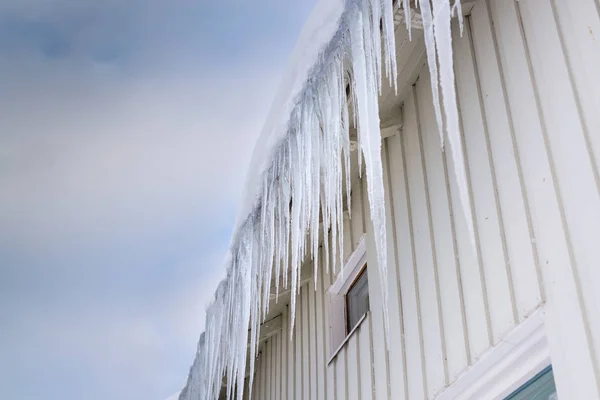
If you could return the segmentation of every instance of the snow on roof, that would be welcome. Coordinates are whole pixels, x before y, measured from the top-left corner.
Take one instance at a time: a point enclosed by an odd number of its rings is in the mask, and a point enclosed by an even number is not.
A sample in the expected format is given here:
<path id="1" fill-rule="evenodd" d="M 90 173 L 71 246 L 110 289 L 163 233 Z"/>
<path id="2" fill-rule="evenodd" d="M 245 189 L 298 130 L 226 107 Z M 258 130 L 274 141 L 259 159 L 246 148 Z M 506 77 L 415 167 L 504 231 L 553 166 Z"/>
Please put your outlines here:
<path id="1" fill-rule="evenodd" d="M 214 300 L 206 312 L 206 331 L 200 335 L 197 353 L 184 388 L 179 396 L 180 400 L 217 399 L 226 376 L 228 398 L 242 398 L 248 360 L 250 373 L 248 385 L 252 386 L 260 325 L 268 311 L 272 278 L 274 273 L 277 292 L 281 276 L 285 287 L 291 286 L 291 322 L 293 331 L 295 304 L 302 263 L 311 259 L 316 272 L 321 233 L 331 235 L 333 242 L 323 241 L 327 270 L 343 253 L 343 179 L 349 192 L 350 148 L 349 131 L 351 123 L 356 127 L 359 149 L 357 153 L 359 166 L 364 162 L 367 176 L 368 198 L 383 300 L 383 313 L 387 328 L 387 260 L 384 193 L 378 97 L 385 73 L 395 87 L 396 69 L 394 12 L 392 0 L 320 0 L 303 29 L 263 130 L 256 145 L 229 253 L 226 260 L 227 276 L 218 286 Z M 452 11 L 462 15 L 459 0 L 451 7 L 449 0 L 417 0 L 422 14 L 435 108 L 443 145 L 441 104 L 445 113 L 447 134 L 455 163 L 462 203 L 468 226 L 472 227 L 464 167 L 455 99 L 450 24 Z M 410 0 L 402 0 L 405 21 L 410 21 Z M 438 92 L 438 81 L 442 90 L 443 103 Z"/>
<path id="2" fill-rule="evenodd" d="M 301 32 L 289 61 L 281 83 L 272 104 L 264 126 L 254 148 L 249 170 L 247 174 L 244 196 L 238 212 L 236 228 L 244 221 L 256 206 L 260 196 L 257 192 L 260 186 L 259 181 L 263 173 L 270 165 L 272 152 L 284 134 L 297 97 L 307 80 L 309 72 L 316 63 L 320 53 L 334 35 L 339 25 L 339 21 L 344 9 L 344 0 L 319 0 L 311 13 Z"/>

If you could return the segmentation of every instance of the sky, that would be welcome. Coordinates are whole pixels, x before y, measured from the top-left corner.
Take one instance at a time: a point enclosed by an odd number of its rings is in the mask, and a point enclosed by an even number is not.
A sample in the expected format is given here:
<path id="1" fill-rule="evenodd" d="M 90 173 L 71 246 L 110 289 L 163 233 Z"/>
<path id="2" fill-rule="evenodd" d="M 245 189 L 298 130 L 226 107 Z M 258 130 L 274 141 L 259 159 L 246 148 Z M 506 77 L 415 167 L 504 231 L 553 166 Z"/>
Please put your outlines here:
<path id="1" fill-rule="evenodd" d="M 164 400 L 183 387 L 204 322 L 204 312 L 224 271 L 222 265 L 232 230 L 250 157 L 292 49 L 315 0 L 287 1 L 271 0 L 0 0 L 0 398 L 15 400 L 43 399 L 48 400 Z"/>

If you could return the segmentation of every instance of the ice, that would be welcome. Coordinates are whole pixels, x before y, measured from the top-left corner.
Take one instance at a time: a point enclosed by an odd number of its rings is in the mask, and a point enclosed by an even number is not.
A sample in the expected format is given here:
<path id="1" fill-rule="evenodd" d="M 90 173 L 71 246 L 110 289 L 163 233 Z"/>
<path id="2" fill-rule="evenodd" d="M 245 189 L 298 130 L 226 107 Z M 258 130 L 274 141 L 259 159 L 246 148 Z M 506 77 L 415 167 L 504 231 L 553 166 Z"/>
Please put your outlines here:
<path id="1" fill-rule="evenodd" d="M 466 171 L 456 98 L 451 28 L 451 9 L 449 0 L 433 0 L 434 38 L 439 66 L 439 79 L 443 97 L 443 102 L 446 121 L 446 130 L 455 168 L 455 177 L 459 190 L 459 194 L 464 217 L 466 221 L 473 250 L 475 246 L 475 239 L 470 199 L 466 175 Z M 459 16 L 459 20 L 462 32 L 462 13 L 460 1 L 455 1 L 453 8 Z M 434 90 L 434 104 L 439 101 L 435 97 L 438 91 Z M 420 0 L 421 7 L 430 0 Z M 443 135 L 443 130 L 439 128 L 440 134 Z M 435 46 L 431 44 L 428 48 Z M 432 58 L 428 54 L 428 59 Z"/>
<path id="2" fill-rule="evenodd" d="M 428 65 L 431 78 L 431 84 L 433 99 L 433 103 L 438 129 L 440 136 L 440 143 L 443 149 L 444 143 L 444 134 L 440 102 L 439 89 L 439 79 L 437 55 L 436 42 L 430 0 L 420 0 L 419 3 L 423 22 L 424 36 L 426 48 Z"/>
<path id="3" fill-rule="evenodd" d="M 242 202 L 238 210 L 237 223 L 238 228 L 253 211 L 260 199 L 261 180 L 265 171 L 270 168 L 274 151 L 285 137 L 290 116 L 296 106 L 299 94 L 305 86 L 310 73 L 319 60 L 323 50 L 328 44 L 339 28 L 339 24 L 344 7 L 345 0 L 319 0 L 303 28 L 289 61 L 285 75 L 280 85 L 260 135 L 255 146 L 246 180 L 245 189 Z"/>
<path id="4" fill-rule="evenodd" d="M 293 332 L 297 296 L 304 262 L 312 261 L 315 283 L 320 267 L 328 272 L 342 265 L 344 198 L 350 210 L 350 124 L 356 128 L 359 168 L 365 166 L 369 207 L 380 279 L 386 335 L 388 341 L 386 220 L 378 101 L 383 85 L 389 84 L 396 88 L 396 67 L 394 9 L 389 0 L 321 0 L 302 33 L 287 77 L 282 84 L 256 148 L 247 181 L 246 199 L 242 204 L 226 262 L 227 277 L 218 285 L 214 300 L 206 311 L 206 328 L 199 341 L 196 355 L 180 400 L 216 399 L 224 389 L 228 399 L 242 399 L 245 379 L 252 388 L 261 324 L 267 315 L 272 289 L 278 296 L 281 284 L 290 290 L 290 338 Z M 466 216 L 470 214 L 455 95 L 450 28 L 452 12 L 461 13 L 459 0 L 451 8 L 449 0 L 420 0 L 419 5 L 423 15 L 428 61 L 432 76 L 432 89 L 438 126 L 443 139 L 442 103 L 463 207 Z M 401 0 L 406 13 L 405 20 L 410 25 L 410 0 Z M 321 239 L 324 253 L 324 265 L 318 264 Z M 438 83 L 444 99 L 441 104 Z"/>

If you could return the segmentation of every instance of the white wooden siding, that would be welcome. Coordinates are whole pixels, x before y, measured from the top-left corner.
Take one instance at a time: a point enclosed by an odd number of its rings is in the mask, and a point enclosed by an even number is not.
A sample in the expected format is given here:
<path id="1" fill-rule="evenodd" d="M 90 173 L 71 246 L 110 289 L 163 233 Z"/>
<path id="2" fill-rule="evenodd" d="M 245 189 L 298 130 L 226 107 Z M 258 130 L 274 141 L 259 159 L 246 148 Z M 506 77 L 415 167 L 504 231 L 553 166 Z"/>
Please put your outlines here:
<path id="1" fill-rule="evenodd" d="M 600 398 L 600 267 L 600 168 L 600 14 L 596 0 L 478 0 L 466 19 L 462 38 L 454 26 L 455 67 L 459 110 L 476 243 L 472 246 L 460 203 L 450 153 L 441 150 L 432 104 L 429 73 L 421 58 L 418 78 L 403 92 L 402 131 L 383 140 L 382 153 L 385 178 L 388 245 L 389 338 L 385 329 L 381 305 L 382 299 L 364 181 L 353 182 L 351 215 L 344 215 L 344 258 L 354 250 L 362 234 L 366 235 L 371 311 L 331 361 L 327 289 L 339 270 L 339 261 L 332 259 L 332 274 L 321 268 L 316 282 L 305 282 L 297 302 L 295 331 L 290 342 L 288 309 L 282 315 L 283 329 L 262 345 L 258 358 L 253 392 L 256 399 L 433 399 L 546 301 L 546 328 L 560 398 Z M 326 266 L 323 253 L 319 265 Z"/>

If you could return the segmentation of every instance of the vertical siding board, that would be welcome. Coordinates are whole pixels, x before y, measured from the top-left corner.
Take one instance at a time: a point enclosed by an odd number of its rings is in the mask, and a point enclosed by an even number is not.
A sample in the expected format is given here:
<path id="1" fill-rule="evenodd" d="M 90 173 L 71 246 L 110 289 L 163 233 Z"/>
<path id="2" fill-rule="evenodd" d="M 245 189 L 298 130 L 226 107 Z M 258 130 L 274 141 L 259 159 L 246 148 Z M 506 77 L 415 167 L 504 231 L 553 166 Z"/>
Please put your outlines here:
<path id="1" fill-rule="evenodd" d="M 280 398 L 279 393 L 279 385 L 281 381 L 280 379 L 281 371 L 281 366 L 278 361 L 280 360 L 279 344 L 281 341 L 281 335 L 277 334 L 278 335 L 273 336 L 273 346 L 272 350 L 273 354 L 273 362 L 271 365 L 274 367 L 272 372 L 274 380 L 273 385 L 271 389 L 271 398 L 275 400 Z"/>
<path id="2" fill-rule="evenodd" d="M 336 399 L 336 387 L 335 376 L 336 370 L 335 365 L 335 361 L 334 361 L 327 365 L 327 398 L 330 399 Z"/>
<path id="3" fill-rule="evenodd" d="M 346 350 L 347 381 L 348 393 L 347 398 L 350 400 L 359 400 L 359 378 L 360 380 L 359 370 L 357 346 L 358 340 L 357 332 L 355 331 L 353 335 L 348 342 L 346 346 L 347 352 Z"/>
<path id="4" fill-rule="evenodd" d="M 249 399 L 250 394 L 249 387 L 249 380 L 247 379 L 245 379 L 244 384 L 243 398 L 245 399 Z"/>
<path id="5" fill-rule="evenodd" d="M 275 400 L 274 394 L 276 386 L 276 363 L 275 359 L 276 349 L 276 335 L 272 335 L 269 340 L 269 368 L 268 372 L 270 376 L 270 379 L 268 387 L 269 392 L 267 398 L 270 400 Z"/>
<path id="6" fill-rule="evenodd" d="M 309 328 L 308 332 L 309 338 L 309 356 L 310 362 L 309 366 L 310 378 L 310 398 L 315 400 L 318 398 L 318 394 L 317 390 L 319 385 L 319 380 L 323 379 L 318 373 L 319 370 L 317 362 L 317 345 L 316 338 L 317 334 L 316 311 L 316 292 L 314 280 L 310 279 L 307 292 L 308 298 L 308 324 Z"/>
<path id="7" fill-rule="evenodd" d="M 287 341 L 290 338 L 285 335 L 283 329 L 279 335 L 278 345 L 279 351 L 278 359 L 279 379 L 277 394 L 277 398 L 281 399 L 285 397 L 286 390 L 287 368 L 285 361 L 285 354 L 287 350 Z"/>
<path id="8" fill-rule="evenodd" d="M 264 396 L 265 400 L 271 400 L 272 375 L 272 351 L 271 353 L 272 345 L 272 339 L 268 339 L 268 340 L 264 345 L 264 350 L 263 355 L 265 362 L 265 385 Z"/>
<path id="9" fill-rule="evenodd" d="M 445 157 L 449 180 L 448 183 L 456 236 L 456 245 L 459 257 L 460 276 L 463 290 L 464 306 L 469 344 L 471 365 L 478 359 L 491 344 L 491 334 L 490 329 L 487 297 L 484 289 L 485 285 L 478 258 L 478 250 L 473 247 L 461 204 L 459 189 L 456 183 L 454 162 L 452 157 Z"/>
<path id="10" fill-rule="evenodd" d="M 566 61 L 576 102 L 584 131 L 584 135 L 594 170 L 595 174 L 596 185 L 600 187 L 600 115 L 598 111 L 600 107 L 600 73 L 600 46 L 599 42 L 600 26 L 600 2 L 591 0 L 584 0 L 573 2 L 553 0 L 555 19 L 559 30 L 562 48 Z M 581 264 L 584 269 L 583 276 L 584 281 L 590 280 L 587 289 L 600 286 L 600 274 L 595 266 L 591 263 Z M 596 339 L 594 345 L 596 352 L 596 373 L 599 374 L 600 364 L 600 341 L 597 323 L 592 322 L 592 337 Z M 591 319 L 597 319 L 600 305 L 600 296 L 595 291 L 596 295 L 595 302 L 596 310 L 591 312 L 597 315 Z"/>
<path id="11" fill-rule="evenodd" d="M 317 390 L 319 399 L 324 399 L 326 396 L 327 374 L 326 368 L 327 358 L 325 341 L 327 328 L 325 322 L 325 293 L 324 276 L 323 251 L 321 251 L 319 255 L 319 262 L 320 266 L 318 273 L 317 289 L 315 299 L 315 313 L 316 323 L 315 327 L 316 343 L 315 352 L 316 350 L 316 363 L 317 373 L 319 377 L 317 381 Z"/>
<path id="12" fill-rule="evenodd" d="M 427 176 L 429 201 L 431 205 L 431 214 L 436 256 L 441 308 L 443 319 L 445 345 L 448 369 L 448 377 L 450 382 L 454 381 L 460 372 L 468 366 L 468 358 L 466 328 L 463 324 L 463 314 L 460 279 L 454 245 L 454 234 L 451 219 L 444 160 L 440 149 L 438 129 L 432 105 L 431 84 L 428 72 L 424 70 L 416 86 L 419 112 L 421 119 L 421 131 Z"/>
<path id="13" fill-rule="evenodd" d="M 408 179 L 410 202 L 410 210 L 412 218 L 416 266 L 416 273 L 419 292 L 419 303 L 422 325 L 422 335 L 427 383 L 427 397 L 431 398 L 445 386 L 445 366 L 442 339 L 442 327 L 440 323 L 440 313 L 433 252 L 430 227 L 430 217 L 425 184 L 426 178 L 423 168 L 420 141 L 421 132 L 417 99 L 417 93 L 414 87 L 410 101 L 414 102 L 414 111 L 416 118 L 416 130 L 406 132 L 404 136 L 405 144 L 406 168 Z"/>
<path id="14" fill-rule="evenodd" d="M 421 399 L 425 397 L 424 386 L 424 378 L 422 362 L 421 324 L 418 303 L 418 289 L 415 277 L 413 252 L 412 231 L 409 208 L 410 200 L 407 193 L 408 189 L 402 140 L 400 134 L 387 139 L 390 156 L 390 170 L 391 178 L 394 183 L 391 188 L 394 205 L 397 242 L 397 252 L 399 261 L 400 291 L 402 298 L 402 307 L 404 334 L 408 399 Z M 414 106 L 414 102 L 410 96 L 404 107 L 404 125 L 402 137 L 416 134 L 416 120 Z"/>
<path id="15" fill-rule="evenodd" d="M 255 382 L 256 394 L 257 398 L 261 398 L 262 376 L 261 371 L 262 365 L 262 361 L 259 353 L 257 357 L 256 364 L 255 369 L 256 367 L 255 378 Z"/>
<path id="16" fill-rule="evenodd" d="M 328 290 L 332 282 L 332 274 L 327 272 L 323 274 L 323 284 L 324 290 L 323 295 L 324 305 L 323 309 L 325 318 L 325 324 L 328 328 L 331 320 L 328 306 L 329 300 Z M 327 376 L 326 385 L 326 389 L 327 399 L 335 399 L 335 362 L 326 365 L 326 372 Z M 325 348 L 325 360 L 328 361 L 334 350 L 331 345 L 331 333 L 329 327 L 325 333 L 325 340 L 324 344 Z M 325 259 L 325 255 L 323 253 L 323 259 Z M 329 240 L 329 234 L 326 240 Z"/>
<path id="17" fill-rule="evenodd" d="M 286 328 L 287 324 L 286 319 L 286 308 L 284 308 L 282 315 L 282 329 L 279 342 L 280 354 L 279 362 L 280 368 L 280 379 L 279 398 L 283 399 L 283 398 L 287 397 L 287 377 L 288 373 L 287 362 L 287 344 L 289 340 L 289 336 Z"/>
<path id="18" fill-rule="evenodd" d="M 352 225 L 349 214 L 349 212 L 345 211 L 343 219 L 343 245 L 342 260 L 345 261 L 354 249 Z M 336 259 L 337 269 L 339 272 L 343 267 L 343 263 L 341 266 L 338 259 L 337 261 Z"/>
<path id="19" fill-rule="evenodd" d="M 261 373 L 263 377 L 262 382 L 262 386 L 261 390 L 262 392 L 261 397 L 265 400 L 269 400 L 268 396 L 270 391 L 269 383 L 270 385 L 270 372 L 269 365 L 268 348 L 269 340 L 263 344 L 263 349 L 261 357 L 262 357 L 262 369 Z"/>
<path id="20" fill-rule="evenodd" d="M 253 388 L 253 398 L 258 399 L 260 399 L 260 377 L 261 379 L 260 370 L 261 365 L 260 362 L 260 354 L 259 354 L 256 361 L 255 368 Z"/>
<path id="21" fill-rule="evenodd" d="M 277 361 L 279 356 L 278 345 L 279 338 L 279 334 L 276 334 L 271 337 L 271 370 L 270 372 L 272 376 L 271 381 L 270 396 L 271 400 L 275 400 L 278 399 L 278 392 L 279 370 Z"/>
<path id="22" fill-rule="evenodd" d="M 354 341 L 355 345 L 356 363 L 356 368 L 357 374 L 356 378 L 357 382 L 357 399 L 361 399 L 362 388 L 361 371 L 361 366 L 360 347 L 360 337 L 359 339 L 360 327 L 356 332 L 356 340 Z"/>
<path id="23" fill-rule="evenodd" d="M 373 318 L 372 318 L 374 373 L 375 394 L 377 399 L 388 399 L 388 384 L 389 368 L 388 353 L 386 347 L 385 340 L 384 323 L 382 309 L 382 295 L 379 283 L 380 279 L 375 248 L 373 228 L 370 218 L 369 206 L 365 205 L 366 218 L 367 224 L 366 246 L 367 252 L 367 267 L 368 279 L 370 286 L 374 289 L 369 292 L 370 311 Z M 363 186 L 363 190 L 367 190 L 366 183 Z M 364 198 L 368 198 L 365 192 Z"/>
<path id="24" fill-rule="evenodd" d="M 372 345 L 369 327 L 371 322 L 371 315 L 368 314 L 365 320 L 359 329 L 358 334 L 358 340 L 360 364 L 359 363 L 360 375 L 360 384 L 361 392 L 360 396 L 361 400 L 373 400 L 372 362 L 371 351 Z"/>
<path id="25" fill-rule="evenodd" d="M 494 179 L 489 151 L 486 141 L 487 127 L 481 107 L 478 83 L 471 46 L 472 33 L 467 22 L 463 39 L 456 41 L 456 68 L 457 94 L 460 102 L 466 152 L 465 157 L 468 163 L 471 183 L 476 227 L 479 239 L 480 251 L 486 285 L 494 344 L 498 342 L 516 323 L 516 316 L 513 309 L 514 300 L 511 291 L 507 266 L 507 256 L 504 250 L 500 219 L 494 184 Z M 468 23 L 472 17 L 467 17 Z"/>
<path id="26" fill-rule="evenodd" d="M 268 384 L 268 388 L 267 399 L 270 400 L 274 400 L 274 393 L 276 385 L 276 369 L 275 359 L 276 347 L 275 345 L 276 335 L 272 335 L 269 339 L 268 344 L 269 351 L 268 352 L 268 373 L 270 376 Z"/>
<path id="27" fill-rule="evenodd" d="M 277 373 L 277 365 L 276 361 L 277 349 L 276 342 L 277 344 L 277 335 L 273 335 L 270 340 L 270 369 L 269 373 L 271 377 L 269 392 L 270 390 L 269 399 L 274 400 L 276 399 Z"/>
<path id="28" fill-rule="evenodd" d="M 506 78 L 506 89 L 526 189 L 531 205 L 531 217 L 547 298 L 546 323 L 559 398 L 591 398 L 598 397 L 583 320 L 562 223 L 559 204 L 554 183 L 554 174 L 550 161 L 543 122 L 539 117 L 539 99 L 528 53 L 529 47 L 524 35 L 522 20 L 519 13 L 519 3 L 515 1 L 490 1 L 491 10 L 502 69 Z"/>
<path id="29" fill-rule="evenodd" d="M 346 353 L 343 348 L 337 355 L 335 360 L 336 380 L 336 400 L 347 400 L 347 391 L 346 368 Z"/>
<path id="30" fill-rule="evenodd" d="M 309 293 L 308 295 L 309 288 L 307 284 L 302 286 L 301 295 L 302 311 L 300 315 L 302 319 L 302 324 L 301 335 L 302 343 L 301 347 L 302 349 L 300 357 L 302 358 L 302 380 L 301 384 L 302 388 L 302 399 L 309 399 L 311 392 L 311 376 L 310 365 L 311 361 L 310 352 L 310 331 L 309 312 L 308 301 Z"/>
<path id="31" fill-rule="evenodd" d="M 266 381 L 265 367 L 264 348 L 263 349 L 262 353 L 261 351 L 260 360 L 260 366 L 259 379 L 260 383 L 258 395 L 261 400 L 265 400 L 265 394 L 264 396 L 265 391 Z"/>
<path id="32" fill-rule="evenodd" d="M 251 398 L 253 399 L 257 399 L 256 384 L 256 377 L 254 374 L 253 379 L 253 383 L 251 388 L 249 388 L 249 390 L 251 393 Z M 248 381 L 249 383 L 249 380 Z"/>
<path id="33" fill-rule="evenodd" d="M 289 326 L 289 307 L 285 306 L 282 322 L 283 326 L 282 334 L 283 338 L 283 344 L 285 348 L 283 353 L 284 377 L 284 388 L 283 393 L 285 394 L 284 398 L 292 400 L 294 399 L 293 394 L 293 380 L 294 376 L 293 365 L 293 340 L 290 335 Z"/>
<path id="34" fill-rule="evenodd" d="M 539 265 L 532 246 L 532 233 L 529 221 L 525 194 L 521 176 L 515 154 L 512 136 L 512 128 L 509 119 L 501 73 L 495 51 L 496 47 L 486 1 L 481 1 L 473 9 L 471 15 L 473 43 L 482 96 L 481 96 L 489 135 L 490 151 L 497 180 L 499 199 L 508 254 L 508 259 L 514 287 L 517 310 L 520 322 L 541 303 L 542 297 L 538 272 Z"/>
<path id="35" fill-rule="evenodd" d="M 266 390 L 267 378 L 266 365 L 265 350 L 265 346 L 263 342 L 262 350 L 260 356 L 260 367 L 261 365 L 260 372 L 260 386 L 259 395 L 261 399 L 265 400 L 266 398 Z"/>
<path id="36" fill-rule="evenodd" d="M 574 95 L 567 63 L 561 50 L 561 39 L 550 2 L 535 4 L 525 3 L 521 7 L 525 33 L 528 40 L 533 72 L 539 83 L 538 87 L 542 116 L 545 121 L 551 155 L 556 171 L 555 179 L 559 189 L 559 200 L 562 204 L 564 217 L 572 249 L 572 267 L 587 319 L 591 351 L 595 359 L 596 375 L 600 376 L 598 361 L 600 357 L 600 343 L 594 343 L 594 337 L 600 335 L 600 272 L 597 266 L 600 255 L 598 240 L 600 236 L 600 196 L 594 160 L 590 156 L 586 141 L 586 127 L 582 126 L 577 102 Z"/>
<path id="37" fill-rule="evenodd" d="M 296 400 L 304 399 L 303 394 L 303 348 L 302 350 L 303 336 L 302 301 L 301 295 L 300 293 L 296 305 L 297 309 L 296 313 L 295 332 L 294 338 L 295 346 L 295 351 L 293 361 L 295 365 L 295 395 Z M 302 288 L 300 288 L 301 293 Z"/>
<path id="38" fill-rule="evenodd" d="M 352 246 L 355 250 L 364 232 L 362 220 L 362 196 L 360 192 L 360 180 L 354 182 L 352 186 L 352 192 L 351 197 L 352 201 L 351 206 L 351 215 L 350 213 L 352 228 L 353 243 Z"/>
<path id="39" fill-rule="evenodd" d="M 256 375 L 256 371 L 253 376 L 253 382 L 251 390 L 252 394 L 252 399 L 257 399 L 257 386 Z M 256 364 L 255 365 L 256 367 Z"/>
<path id="40" fill-rule="evenodd" d="M 600 34 L 600 2 L 593 0 L 580 0 L 576 1 L 554 0 L 554 4 L 557 11 L 557 19 L 564 42 L 564 52 L 572 74 L 572 83 L 581 108 L 583 121 L 587 128 L 589 144 L 595 162 L 596 172 L 600 173 L 598 162 L 600 162 L 600 112 L 600 98 L 598 94 L 600 87 L 600 52 L 599 48 Z"/>
<path id="41" fill-rule="evenodd" d="M 382 158 L 384 178 L 386 210 L 386 223 L 388 250 L 388 280 L 387 284 L 388 296 L 389 334 L 390 334 L 389 347 L 389 357 L 390 361 L 389 370 L 389 378 L 390 390 L 394 395 L 394 399 L 403 399 L 406 395 L 406 383 L 403 330 L 402 322 L 401 295 L 399 287 L 399 273 L 398 269 L 395 224 L 394 214 L 395 214 L 392 189 L 392 180 L 390 174 L 390 154 L 388 144 L 389 139 L 384 139 L 383 144 Z M 370 283 L 373 290 L 377 290 L 378 286 L 376 282 Z"/>

